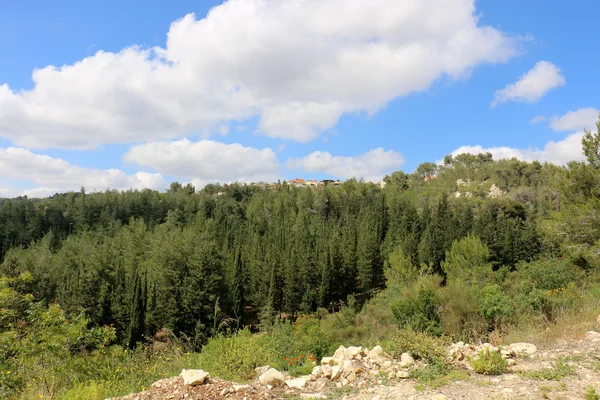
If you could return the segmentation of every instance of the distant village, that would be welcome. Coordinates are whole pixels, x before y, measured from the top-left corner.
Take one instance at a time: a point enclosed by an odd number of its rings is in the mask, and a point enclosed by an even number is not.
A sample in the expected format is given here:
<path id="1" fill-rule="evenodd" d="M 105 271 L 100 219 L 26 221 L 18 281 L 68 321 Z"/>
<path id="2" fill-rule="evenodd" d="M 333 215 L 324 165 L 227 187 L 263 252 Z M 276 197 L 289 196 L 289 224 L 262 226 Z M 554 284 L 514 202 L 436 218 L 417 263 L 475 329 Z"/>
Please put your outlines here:
<path id="1" fill-rule="evenodd" d="M 252 184 L 264 189 L 274 189 L 280 186 L 288 185 L 298 187 L 324 187 L 329 185 L 334 186 L 338 186 L 342 184 L 342 182 L 338 180 L 327 179 L 323 180 L 318 180 L 312 179 L 306 180 L 302 178 L 298 178 L 288 181 L 284 181 L 281 183 L 266 183 L 262 182 L 254 183 Z M 384 189 L 386 182 L 382 181 L 380 182 L 376 182 L 375 184 Z"/>

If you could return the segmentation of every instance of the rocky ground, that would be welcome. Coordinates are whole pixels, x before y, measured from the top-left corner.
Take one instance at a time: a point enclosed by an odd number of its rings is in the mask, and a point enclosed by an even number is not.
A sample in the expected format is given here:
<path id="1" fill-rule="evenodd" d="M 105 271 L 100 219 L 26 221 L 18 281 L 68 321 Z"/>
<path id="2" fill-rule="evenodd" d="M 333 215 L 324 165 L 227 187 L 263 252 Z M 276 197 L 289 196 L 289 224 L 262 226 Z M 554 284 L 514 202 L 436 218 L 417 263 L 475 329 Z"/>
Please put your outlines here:
<path id="1" fill-rule="evenodd" d="M 559 342 L 550 348 L 540 349 L 528 344 L 516 344 L 502 348 L 496 348 L 488 344 L 474 346 L 461 343 L 453 344 L 448 350 L 448 357 L 459 371 L 443 382 L 436 381 L 435 388 L 421 384 L 409 377 L 413 371 L 423 367 L 422 363 L 413 359 L 409 354 L 403 354 L 400 360 L 390 358 L 382 348 L 364 349 L 359 347 L 339 348 L 333 356 L 324 358 L 321 365 L 314 368 L 311 375 L 294 379 L 268 367 L 257 369 L 257 380 L 249 385 L 236 384 L 211 377 L 201 371 L 184 371 L 181 376 L 159 381 L 146 391 L 123 397 L 118 400 L 207 399 L 299 399 L 322 398 L 350 400 L 366 399 L 373 400 L 396 399 L 428 400 L 473 399 L 575 399 L 596 400 L 589 391 L 593 387 L 600 396 L 600 333 L 588 332 L 584 339 Z M 481 349 L 500 352 L 509 364 L 507 371 L 500 376 L 486 376 L 475 373 L 470 366 L 469 359 L 476 356 Z"/>

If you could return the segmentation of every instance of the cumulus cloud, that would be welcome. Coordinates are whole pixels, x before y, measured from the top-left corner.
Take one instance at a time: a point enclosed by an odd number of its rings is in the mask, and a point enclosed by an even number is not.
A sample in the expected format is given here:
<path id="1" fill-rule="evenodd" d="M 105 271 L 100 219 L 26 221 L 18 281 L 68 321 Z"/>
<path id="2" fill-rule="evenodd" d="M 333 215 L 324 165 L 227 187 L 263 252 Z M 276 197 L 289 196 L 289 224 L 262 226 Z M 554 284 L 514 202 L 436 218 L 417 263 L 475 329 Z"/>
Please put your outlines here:
<path id="1" fill-rule="evenodd" d="M 508 147 L 495 147 L 485 148 L 479 145 L 473 146 L 462 146 L 451 153 L 454 156 L 465 153 L 477 154 L 489 152 L 493 155 L 494 159 L 507 159 L 516 158 L 525 161 L 536 161 L 553 163 L 559 165 L 564 165 L 571 161 L 584 161 L 585 157 L 582 152 L 582 144 L 581 146 L 582 133 L 575 133 L 558 142 L 551 141 L 546 144 L 543 149 L 533 148 L 529 148 L 525 149 Z"/>
<path id="2" fill-rule="evenodd" d="M 160 173 L 190 179 L 193 184 L 200 187 L 212 182 L 228 182 L 239 181 L 244 182 L 275 181 L 279 178 L 280 166 L 275 152 L 271 148 L 260 149 L 245 147 L 239 144 L 229 144 L 208 140 L 204 140 L 193 142 L 187 139 L 176 141 L 159 141 L 134 146 L 124 155 L 124 160 L 159 171 Z"/>
<path id="3" fill-rule="evenodd" d="M 106 170 L 86 168 L 75 165 L 59 158 L 55 158 L 45 155 L 36 154 L 26 149 L 11 147 L 7 148 L 0 148 L 0 173 L 4 179 L 21 180 L 41 186 L 23 193 L 35 197 L 41 197 L 53 194 L 61 191 L 78 190 L 83 186 L 88 190 L 93 191 L 109 189 L 126 189 L 161 188 L 165 186 L 164 178 L 159 174 L 155 173 L 139 172 L 129 175 L 118 169 L 106 169 Z M 7 192 L 14 194 L 14 189 L 3 189 Z"/>
<path id="4" fill-rule="evenodd" d="M 464 78 L 474 68 L 483 63 L 505 62 L 517 53 L 518 40 L 508 37 L 497 29 L 479 24 L 474 0 L 329 0 L 274 1 L 270 0 L 230 0 L 212 9 L 202 20 L 190 14 L 171 24 L 165 46 L 149 48 L 131 47 L 115 53 L 102 51 L 70 65 L 42 67 L 33 72 L 33 88 L 26 91 L 0 84 L 0 136 L 12 140 L 15 145 L 31 148 L 92 148 L 107 143 L 126 143 L 180 138 L 185 136 L 218 132 L 222 122 L 247 120 L 257 116 L 259 133 L 272 137 L 308 141 L 334 125 L 343 114 L 355 112 L 373 113 L 392 99 L 426 89 L 439 77 Z"/>
<path id="5" fill-rule="evenodd" d="M 339 179 L 362 178 L 368 181 L 379 181 L 388 173 L 400 167 L 404 163 L 404 159 L 401 154 L 391 150 L 386 151 L 382 148 L 377 148 L 358 156 L 334 156 L 327 152 L 316 151 L 302 158 L 288 160 L 286 166 L 291 169 L 301 169 L 307 172 L 320 173 L 324 173 L 334 178 Z"/>
<path id="6" fill-rule="evenodd" d="M 504 88 L 495 92 L 492 107 L 502 103 L 511 102 L 523 102 L 532 103 L 538 101 L 543 97 L 551 90 L 565 85 L 566 81 L 559 68 L 551 62 L 545 61 L 539 61 L 533 68 L 523 75 L 514 83 L 508 85 Z"/>
<path id="7" fill-rule="evenodd" d="M 585 129 L 593 129 L 593 128 L 598 120 L 600 114 L 600 110 L 593 108 L 580 108 L 574 111 L 571 111 L 562 116 L 554 116 L 550 121 L 550 127 L 556 131 L 581 131 Z"/>

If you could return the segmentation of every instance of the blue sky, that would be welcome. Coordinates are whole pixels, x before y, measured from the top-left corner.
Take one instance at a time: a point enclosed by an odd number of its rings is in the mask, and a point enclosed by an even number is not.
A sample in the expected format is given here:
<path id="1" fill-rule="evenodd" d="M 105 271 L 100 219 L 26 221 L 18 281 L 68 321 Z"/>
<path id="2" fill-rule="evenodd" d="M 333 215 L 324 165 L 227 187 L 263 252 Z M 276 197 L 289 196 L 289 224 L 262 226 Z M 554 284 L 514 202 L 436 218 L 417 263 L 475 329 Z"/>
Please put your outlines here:
<path id="1" fill-rule="evenodd" d="M 496 158 L 511 157 L 563 164 L 572 159 L 582 159 L 579 144 L 582 129 L 592 128 L 600 108 L 596 19 L 600 11 L 600 2 L 588 0 L 561 1 L 381 0 L 370 2 L 354 0 L 258 0 L 202 1 L 127 1 L 81 2 L 62 0 L 53 3 L 31 0 L 23 2 L 3 2 L 0 10 L 0 196 L 43 196 L 84 186 L 89 190 L 144 188 L 164 189 L 172 179 L 201 186 L 209 182 L 249 181 L 303 178 L 363 178 L 376 181 L 393 170 L 411 171 L 422 162 L 439 160 L 449 153 L 491 151 Z"/>

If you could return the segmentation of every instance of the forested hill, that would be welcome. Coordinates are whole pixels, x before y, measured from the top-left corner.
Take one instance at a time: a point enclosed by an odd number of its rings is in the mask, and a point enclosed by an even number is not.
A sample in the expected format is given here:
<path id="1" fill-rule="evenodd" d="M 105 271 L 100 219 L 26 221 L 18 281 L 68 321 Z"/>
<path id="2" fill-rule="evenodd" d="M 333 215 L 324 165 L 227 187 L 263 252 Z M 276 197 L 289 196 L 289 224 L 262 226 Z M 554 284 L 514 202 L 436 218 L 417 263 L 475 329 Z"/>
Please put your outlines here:
<path id="1" fill-rule="evenodd" d="M 31 274 L 21 291 L 33 293 L 35 300 L 58 304 L 70 316 L 83 311 L 92 326 L 113 325 L 120 343 L 132 346 L 165 327 L 200 344 L 223 327 L 235 328 L 283 313 L 289 316 L 316 311 L 318 307 L 334 309 L 352 295 L 360 301 L 384 287 L 388 266 L 402 261 L 404 274 L 445 274 L 443 262 L 454 241 L 474 233 L 489 249 L 489 261 L 495 270 L 513 270 L 518 263 L 546 257 L 569 256 L 582 268 L 598 265 L 596 241 L 600 235 L 598 135 L 588 134 L 584 140 L 588 163 L 571 163 L 566 167 L 514 160 L 493 160 L 490 154 L 447 156 L 442 165 L 424 163 L 410 176 L 399 171 L 386 177 L 387 187 L 351 180 L 339 185 L 320 188 L 298 188 L 282 184 L 265 190 L 253 185 L 209 185 L 196 193 L 193 187 L 173 184 L 165 194 L 150 190 L 120 192 L 59 194 L 44 200 L 21 198 L 2 201 L 0 211 L 1 274 L 13 279 L 26 271 Z"/>

